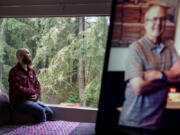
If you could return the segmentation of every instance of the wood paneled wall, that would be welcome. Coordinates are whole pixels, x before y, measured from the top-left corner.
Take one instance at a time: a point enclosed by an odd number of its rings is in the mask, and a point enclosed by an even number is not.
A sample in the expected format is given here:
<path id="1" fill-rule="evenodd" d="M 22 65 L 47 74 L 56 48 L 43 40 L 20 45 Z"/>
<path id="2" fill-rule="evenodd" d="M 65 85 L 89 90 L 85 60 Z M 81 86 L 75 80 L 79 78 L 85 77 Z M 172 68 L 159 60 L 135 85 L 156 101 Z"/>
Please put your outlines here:
<path id="1" fill-rule="evenodd" d="M 112 39 L 112 45 L 115 46 L 127 46 L 133 42 L 137 40 L 144 35 L 144 15 L 147 10 L 149 6 L 147 3 L 141 3 L 137 4 L 131 3 L 126 3 L 124 4 L 119 4 L 117 5 L 115 19 L 113 32 Z M 174 23 L 172 23 L 169 21 L 167 21 L 167 25 L 166 30 L 163 35 L 163 39 L 164 38 L 168 40 L 174 40 L 175 27 Z"/>

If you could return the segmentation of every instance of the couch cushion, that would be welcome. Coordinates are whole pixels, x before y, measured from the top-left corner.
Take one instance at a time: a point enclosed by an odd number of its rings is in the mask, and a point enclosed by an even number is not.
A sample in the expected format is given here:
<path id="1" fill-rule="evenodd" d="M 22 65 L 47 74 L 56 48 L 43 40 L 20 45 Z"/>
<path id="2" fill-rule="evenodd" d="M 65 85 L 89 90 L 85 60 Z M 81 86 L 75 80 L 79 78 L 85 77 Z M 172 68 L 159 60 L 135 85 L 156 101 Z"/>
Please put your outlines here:
<path id="1" fill-rule="evenodd" d="M 12 124 L 17 124 L 15 125 L 20 124 L 30 124 L 37 123 L 35 119 L 31 116 L 18 110 L 14 109 L 12 111 L 12 119 L 11 120 Z"/>

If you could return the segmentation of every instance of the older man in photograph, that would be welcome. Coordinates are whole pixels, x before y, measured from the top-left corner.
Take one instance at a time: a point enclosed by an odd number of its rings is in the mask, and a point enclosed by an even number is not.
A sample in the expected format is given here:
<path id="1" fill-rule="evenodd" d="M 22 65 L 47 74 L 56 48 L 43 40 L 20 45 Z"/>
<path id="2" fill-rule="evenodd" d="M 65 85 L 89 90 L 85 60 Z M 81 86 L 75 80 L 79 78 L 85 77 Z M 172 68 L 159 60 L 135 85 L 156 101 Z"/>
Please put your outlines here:
<path id="1" fill-rule="evenodd" d="M 120 128 L 122 132 L 131 135 L 159 135 L 159 131 L 162 124 L 162 120 L 166 105 L 167 101 L 168 89 L 168 85 L 173 82 L 178 82 L 180 79 L 180 60 L 178 55 L 173 45 L 168 42 L 162 38 L 162 34 L 164 33 L 166 26 L 167 12 L 167 8 L 163 6 L 159 5 L 152 5 L 147 11 L 144 18 L 145 19 L 144 26 L 145 30 L 145 34 L 142 38 L 135 42 L 130 45 L 128 57 L 126 62 L 125 75 L 125 80 L 127 83 L 125 94 L 125 99 L 119 121 Z"/>

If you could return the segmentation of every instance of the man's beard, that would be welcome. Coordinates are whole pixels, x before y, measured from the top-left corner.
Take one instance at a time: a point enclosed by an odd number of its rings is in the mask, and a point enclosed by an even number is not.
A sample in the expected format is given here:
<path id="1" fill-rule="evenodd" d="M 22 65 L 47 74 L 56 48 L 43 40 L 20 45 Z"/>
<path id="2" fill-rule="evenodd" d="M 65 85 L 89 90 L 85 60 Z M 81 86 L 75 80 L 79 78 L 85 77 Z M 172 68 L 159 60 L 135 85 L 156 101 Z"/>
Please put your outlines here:
<path id="1" fill-rule="evenodd" d="M 32 60 L 29 56 L 25 55 L 22 60 L 23 64 L 31 65 L 32 64 Z"/>

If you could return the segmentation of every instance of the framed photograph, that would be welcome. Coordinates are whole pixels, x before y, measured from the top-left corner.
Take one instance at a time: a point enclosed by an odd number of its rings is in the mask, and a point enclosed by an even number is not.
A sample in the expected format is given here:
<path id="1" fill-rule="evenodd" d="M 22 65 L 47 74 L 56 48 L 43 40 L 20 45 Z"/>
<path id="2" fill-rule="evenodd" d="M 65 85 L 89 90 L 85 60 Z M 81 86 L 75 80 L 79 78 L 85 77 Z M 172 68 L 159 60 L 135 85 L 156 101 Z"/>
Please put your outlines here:
<path id="1" fill-rule="evenodd" d="M 180 22 L 180 18 L 178 12 L 180 12 L 179 5 L 179 1 L 177 0 L 170 1 L 166 0 L 115 0 L 112 4 L 112 8 L 110 25 L 105 58 L 103 75 L 101 91 L 99 104 L 99 108 L 97 116 L 96 132 L 99 134 L 106 132 L 109 132 L 113 134 L 120 134 L 121 132 L 119 129 L 119 118 L 121 114 L 122 107 L 125 99 L 125 91 L 127 83 L 125 79 L 125 73 L 127 60 L 129 48 L 132 44 L 140 39 L 144 36 L 146 32 L 145 27 L 145 19 L 146 13 L 152 6 L 156 5 L 164 7 L 167 11 L 166 18 L 160 18 L 160 22 L 164 20 L 165 28 L 161 36 L 163 39 L 167 40 L 169 44 L 175 45 L 178 44 L 178 31 L 177 26 Z M 163 130 L 167 129 L 175 131 L 178 130 L 178 126 L 180 119 L 174 116 L 180 113 L 180 104 L 172 104 L 171 108 L 166 108 L 167 116 L 164 124 L 163 125 Z M 176 83 L 171 90 L 177 92 L 180 87 Z M 176 95 L 170 94 L 176 97 L 180 97 L 180 95 Z M 168 127 L 167 125 L 172 122 Z M 152 21 L 157 21 L 156 19 Z"/>

